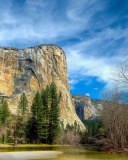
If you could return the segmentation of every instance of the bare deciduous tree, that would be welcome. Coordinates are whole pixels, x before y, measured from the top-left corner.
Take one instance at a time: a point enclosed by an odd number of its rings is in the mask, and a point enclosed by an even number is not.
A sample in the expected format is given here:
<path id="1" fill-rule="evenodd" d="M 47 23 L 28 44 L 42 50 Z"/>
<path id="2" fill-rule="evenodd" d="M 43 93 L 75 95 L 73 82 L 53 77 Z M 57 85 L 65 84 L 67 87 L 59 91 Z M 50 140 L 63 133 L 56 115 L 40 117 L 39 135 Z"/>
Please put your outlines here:
<path id="1" fill-rule="evenodd" d="M 121 85 L 122 88 L 128 88 L 128 55 L 125 55 L 123 59 L 112 69 L 112 79 L 116 82 Z"/>
<path id="2" fill-rule="evenodd" d="M 115 89 L 110 91 L 106 91 L 105 100 L 104 99 L 103 104 L 104 108 L 102 114 L 102 118 L 106 127 L 106 134 L 109 140 L 111 145 L 115 148 L 119 148 L 128 147 L 128 134 L 127 136 L 128 128 L 128 119 L 127 121 L 128 115 L 128 105 L 126 104 L 121 103 L 122 98 L 123 94 L 123 92 L 121 92 L 117 89 L 119 88 L 115 88 Z"/>
<path id="3" fill-rule="evenodd" d="M 60 138 L 59 143 L 62 144 L 75 145 L 79 145 L 81 140 L 81 139 L 80 135 L 73 130 L 71 131 L 67 131 L 66 133 L 64 132 L 62 133 Z"/>

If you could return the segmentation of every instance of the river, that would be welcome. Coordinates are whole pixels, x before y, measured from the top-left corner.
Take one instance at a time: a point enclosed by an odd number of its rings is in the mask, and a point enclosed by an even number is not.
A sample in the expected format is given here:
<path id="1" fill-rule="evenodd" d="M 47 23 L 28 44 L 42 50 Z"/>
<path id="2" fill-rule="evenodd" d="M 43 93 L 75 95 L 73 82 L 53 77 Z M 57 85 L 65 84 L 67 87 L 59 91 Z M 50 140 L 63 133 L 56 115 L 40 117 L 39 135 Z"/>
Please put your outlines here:
<path id="1" fill-rule="evenodd" d="M 14 153 L 15 151 L 15 154 L 21 152 L 21 151 L 24 153 L 36 154 L 38 158 L 38 153 L 40 152 L 34 152 L 36 151 L 58 151 L 63 152 L 62 154 L 58 154 L 56 158 L 53 156 L 52 160 L 128 160 L 128 155 L 113 154 L 109 154 L 104 152 L 97 151 L 94 149 L 87 147 L 69 147 L 65 146 L 61 147 L 55 146 L 57 147 L 53 146 L 55 147 L 41 147 L 25 148 L 10 148 L 0 149 L 0 151 L 6 155 L 6 152 L 9 152 Z M 49 156 L 47 159 L 45 158 L 41 158 L 40 160 L 49 160 L 50 158 Z M 29 156 L 28 158 L 24 159 L 25 160 L 29 160 Z M 34 156 L 32 159 L 36 160 L 40 158 L 34 159 Z M 21 159 L 19 158 L 15 159 L 17 160 Z M 8 160 L 12 160 L 14 159 L 10 159 Z M 29 152 L 26 152 L 27 150 Z M 24 152 L 22 151 L 26 151 Z M 46 152 L 42 152 L 44 153 Z M 2 160 L 1 158 L 0 160 Z"/>

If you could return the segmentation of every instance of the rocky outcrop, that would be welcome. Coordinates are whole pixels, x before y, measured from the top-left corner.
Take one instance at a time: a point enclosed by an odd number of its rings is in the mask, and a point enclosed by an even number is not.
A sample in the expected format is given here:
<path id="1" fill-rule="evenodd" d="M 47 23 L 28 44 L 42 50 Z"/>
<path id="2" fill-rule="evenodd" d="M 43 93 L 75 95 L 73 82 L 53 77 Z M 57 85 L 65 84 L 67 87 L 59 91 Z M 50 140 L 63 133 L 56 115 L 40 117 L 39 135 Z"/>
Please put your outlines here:
<path id="1" fill-rule="evenodd" d="M 72 95 L 72 97 L 74 101 L 76 112 L 78 116 L 81 120 L 86 120 L 90 118 L 95 118 L 93 117 L 99 116 L 103 108 L 102 101 L 96 100 L 91 100 L 88 96 L 80 95 Z"/>
<path id="2" fill-rule="evenodd" d="M 60 101 L 60 108 L 61 114 L 60 118 L 63 122 L 65 126 L 68 123 L 73 124 L 76 120 L 80 125 L 83 130 L 85 128 L 84 127 L 82 123 L 76 114 L 75 109 L 73 105 L 69 90 L 69 86 L 67 78 L 67 71 L 66 58 L 65 54 L 62 49 L 54 45 L 42 45 L 38 46 L 27 48 L 20 50 L 13 48 L 7 48 L 1 47 L 0 50 L 0 96 L 2 96 L 6 98 L 9 104 L 11 111 L 15 113 L 19 100 L 20 96 L 24 91 L 27 95 L 29 102 L 30 107 L 34 96 L 38 89 L 40 91 L 52 82 L 56 82 L 55 83 L 57 87 Z"/>

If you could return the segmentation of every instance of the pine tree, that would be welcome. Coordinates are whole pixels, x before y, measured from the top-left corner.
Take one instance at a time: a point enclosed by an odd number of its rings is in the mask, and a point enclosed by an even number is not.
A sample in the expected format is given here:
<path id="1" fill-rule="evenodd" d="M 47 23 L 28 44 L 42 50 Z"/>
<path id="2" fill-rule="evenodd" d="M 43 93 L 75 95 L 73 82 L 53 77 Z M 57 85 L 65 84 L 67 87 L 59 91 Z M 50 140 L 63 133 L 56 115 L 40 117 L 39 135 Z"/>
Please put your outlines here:
<path id="1" fill-rule="evenodd" d="M 35 143 L 39 143 L 41 142 L 42 134 L 43 130 L 42 132 L 42 126 L 44 122 L 43 117 L 43 108 L 41 96 L 39 93 L 40 92 L 37 92 L 34 98 L 33 103 L 31 109 L 32 115 L 28 122 L 28 138 L 29 138 L 31 142 Z"/>
<path id="2" fill-rule="evenodd" d="M 51 96 L 50 98 L 51 93 L 50 95 L 50 90 L 49 86 L 46 86 L 46 87 L 45 91 L 43 88 L 42 92 L 42 96 L 43 110 L 43 117 L 44 121 L 42 122 L 44 122 L 42 126 L 42 132 L 43 130 L 42 135 L 42 142 L 47 144 L 48 143 L 49 129 L 49 112 L 50 100 Z"/>
<path id="3" fill-rule="evenodd" d="M 22 142 L 24 141 L 25 143 L 26 139 L 26 126 L 28 119 L 29 115 L 28 117 L 29 112 L 28 105 L 28 101 L 26 96 L 25 93 L 23 93 L 20 98 L 20 99 L 17 112 L 16 118 L 12 119 L 14 120 L 14 119 L 18 122 L 16 122 L 17 124 L 15 125 L 19 128 L 15 128 L 15 130 L 17 133 L 18 139 Z"/>
<path id="4" fill-rule="evenodd" d="M 10 112 L 8 107 L 8 103 L 3 99 L 2 98 L 0 105 L 0 132 L 2 136 L 2 143 L 5 143 L 5 136 L 6 136 L 9 129 L 9 120 Z"/>
<path id="5" fill-rule="evenodd" d="M 4 100 L 2 106 L 3 110 L 2 123 L 7 123 L 8 118 L 10 114 L 10 111 L 9 110 L 7 101 Z"/>
<path id="6" fill-rule="evenodd" d="M 18 107 L 20 116 L 24 117 L 25 119 L 25 117 L 28 112 L 28 101 L 26 96 L 25 93 L 23 93 L 20 98 L 19 106 Z"/>
<path id="7" fill-rule="evenodd" d="M 51 144 L 55 142 L 57 138 L 57 135 L 58 137 L 60 131 L 59 120 L 60 110 L 59 112 L 58 98 L 57 89 L 55 83 L 53 83 L 50 85 L 51 97 L 51 103 L 50 108 L 50 112 L 49 116 L 50 114 L 49 121 L 49 141 Z"/>
<path id="8" fill-rule="evenodd" d="M 56 86 L 53 82 L 50 86 L 46 86 L 46 88 L 42 90 L 41 96 L 38 91 L 35 96 L 32 104 L 31 111 L 32 115 L 28 122 L 27 129 L 27 136 L 29 140 L 29 142 L 34 143 L 50 143 L 52 144 L 56 140 L 60 130 L 59 123 L 59 111 L 58 100 L 58 96 Z"/>

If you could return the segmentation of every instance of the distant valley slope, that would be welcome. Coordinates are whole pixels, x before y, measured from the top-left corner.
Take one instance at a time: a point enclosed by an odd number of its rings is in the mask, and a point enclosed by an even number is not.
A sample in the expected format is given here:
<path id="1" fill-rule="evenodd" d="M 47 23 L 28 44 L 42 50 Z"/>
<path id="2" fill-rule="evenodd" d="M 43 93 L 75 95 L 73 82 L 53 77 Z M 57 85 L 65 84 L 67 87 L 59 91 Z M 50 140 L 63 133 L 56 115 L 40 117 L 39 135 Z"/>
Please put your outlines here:
<path id="1" fill-rule="evenodd" d="M 76 112 L 80 119 L 82 120 L 86 120 L 90 118 L 96 118 L 94 117 L 99 116 L 103 108 L 102 103 L 102 101 L 98 100 L 91 100 L 88 96 L 82 95 L 72 95 L 73 100 L 75 105 Z"/>

